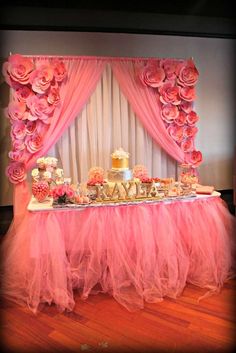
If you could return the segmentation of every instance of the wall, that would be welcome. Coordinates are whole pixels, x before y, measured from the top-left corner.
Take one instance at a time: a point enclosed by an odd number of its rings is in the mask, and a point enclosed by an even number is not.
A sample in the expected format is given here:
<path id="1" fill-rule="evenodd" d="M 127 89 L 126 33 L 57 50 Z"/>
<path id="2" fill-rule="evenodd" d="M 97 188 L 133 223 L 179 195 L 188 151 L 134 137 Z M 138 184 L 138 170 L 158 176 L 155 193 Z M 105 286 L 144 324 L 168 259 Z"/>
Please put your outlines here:
<path id="1" fill-rule="evenodd" d="M 163 57 L 184 58 L 193 57 L 200 74 L 197 90 L 196 110 L 200 117 L 198 136 L 196 142 L 197 148 L 203 152 L 204 162 L 200 168 L 201 183 L 214 185 L 219 190 L 232 189 L 233 160 L 234 154 L 235 116 L 235 39 L 209 38 L 157 35 L 108 33 L 44 31 L 5 31 L 0 32 L 2 43 L 2 58 L 6 59 L 10 52 L 31 55 L 43 54 L 48 55 L 77 55 L 120 56 Z M 0 188 L 6 185 L 7 181 L 4 175 L 4 168 L 7 161 L 7 134 L 9 130 L 7 123 L 1 120 L 0 134 L 2 163 L 0 182 Z M 10 189 L 6 189 L 8 196 L 0 194 L 0 204 L 7 203 L 11 203 L 11 196 Z M 7 104 L 6 89 L 1 83 L 1 109 Z"/>

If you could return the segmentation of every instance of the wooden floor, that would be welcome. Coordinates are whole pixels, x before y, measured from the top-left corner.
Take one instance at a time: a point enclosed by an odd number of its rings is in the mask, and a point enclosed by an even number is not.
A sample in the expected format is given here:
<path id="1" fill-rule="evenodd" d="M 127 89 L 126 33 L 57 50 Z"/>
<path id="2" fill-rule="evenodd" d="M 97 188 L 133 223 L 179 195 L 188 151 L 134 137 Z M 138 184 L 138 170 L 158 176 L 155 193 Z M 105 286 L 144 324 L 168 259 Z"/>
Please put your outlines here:
<path id="1" fill-rule="evenodd" d="M 59 313 L 54 306 L 46 306 L 37 316 L 30 312 L 27 307 L 20 307 L 7 301 L 1 304 L 1 340 L 3 344 L 2 348 L 9 352 L 99 352 L 209 352 L 231 352 L 235 345 L 236 332 L 235 327 L 235 309 L 234 304 L 236 289 L 236 280 L 232 280 L 225 284 L 220 293 L 204 299 L 198 303 L 197 298 L 207 291 L 188 284 L 181 297 L 176 300 L 165 298 L 163 302 L 155 304 L 146 304 L 144 309 L 137 312 L 131 313 L 121 306 L 111 297 L 102 294 L 90 297 L 84 302 L 75 294 L 76 304 L 74 312 L 68 313 Z"/>

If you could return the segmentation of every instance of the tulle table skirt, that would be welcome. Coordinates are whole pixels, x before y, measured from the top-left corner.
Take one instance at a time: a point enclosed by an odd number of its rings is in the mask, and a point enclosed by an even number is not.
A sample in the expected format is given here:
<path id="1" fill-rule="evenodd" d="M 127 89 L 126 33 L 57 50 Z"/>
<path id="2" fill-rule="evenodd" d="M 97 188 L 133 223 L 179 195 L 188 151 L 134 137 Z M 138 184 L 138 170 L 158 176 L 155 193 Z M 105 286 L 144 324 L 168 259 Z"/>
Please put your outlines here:
<path id="1" fill-rule="evenodd" d="M 42 303 L 55 303 L 59 310 L 73 310 L 74 305 L 73 290 L 78 289 L 84 299 L 99 292 L 111 294 L 119 303 L 131 311 L 143 308 L 145 302 L 161 302 L 165 296 L 175 298 L 181 294 L 187 282 L 206 288 L 206 292 L 219 290 L 227 279 L 233 274 L 233 260 L 235 241 L 233 236 L 234 226 L 234 218 L 229 212 L 223 200 L 218 196 L 208 198 L 200 198 L 190 202 L 178 201 L 167 203 L 144 204 L 125 206 L 87 208 L 80 210 L 60 210 L 33 212 L 27 211 L 23 219 L 13 223 L 2 245 L 2 263 L 3 267 L 2 290 L 4 296 L 19 303 L 27 304 L 34 312 L 41 308 Z"/>

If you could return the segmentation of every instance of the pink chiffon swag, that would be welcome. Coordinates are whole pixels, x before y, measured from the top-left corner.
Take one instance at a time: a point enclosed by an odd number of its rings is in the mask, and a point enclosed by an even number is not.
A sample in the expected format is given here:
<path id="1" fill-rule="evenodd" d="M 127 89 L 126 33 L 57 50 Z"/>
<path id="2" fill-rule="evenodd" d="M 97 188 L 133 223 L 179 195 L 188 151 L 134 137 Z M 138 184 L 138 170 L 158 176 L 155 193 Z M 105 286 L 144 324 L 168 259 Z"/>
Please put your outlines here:
<path id="1" fill-rule="evenodd" d="M 2 247 L 3 257 L 4 275 L 1 288 L 6 297 L 23 305 L 27 304 L 34 313 L 41 309 L 44 303 L 55 303 L 59 310 L 73 310 L 75 304 L 73 294 L 73 289 L 78 289 L 83 299 L 100 292 L 110 294 L 122 305 L 131 311 L 143 308 L 146 302 L 153 303 L 162 301 L 164 297 L 176 298 L 180 295 L 187 283 L 206 288 L 206 295 L 219 291 L 225 281 L 231 277 L 235 259 L 234 220 L 223 201 L 218 197 L 211 197 L 193 201 L 149 204 L 126 206 L 88 208 L 81 210 L 62 210 L 39 212 L 26 212 L 20 224 L 13 225 Z"/>

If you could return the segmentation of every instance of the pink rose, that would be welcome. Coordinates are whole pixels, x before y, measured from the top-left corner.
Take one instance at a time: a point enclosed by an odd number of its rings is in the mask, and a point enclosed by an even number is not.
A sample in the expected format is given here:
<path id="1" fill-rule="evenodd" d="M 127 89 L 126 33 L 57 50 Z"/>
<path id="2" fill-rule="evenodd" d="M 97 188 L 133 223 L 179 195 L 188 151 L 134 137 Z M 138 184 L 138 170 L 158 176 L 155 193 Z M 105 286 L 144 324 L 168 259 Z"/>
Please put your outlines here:
<path id="1" fill-rule="evenodd" d="M 182 101 L 180 105 L 180 109 L 182 109 L 185 113 L 189 114 L 192 110 L 193 108 L 193 104 L 192 102 Z"/>
<path id="2" fill-rule="evenodd" d="M 181 149 L 185 152 L 191 152 L 193 149 L 193 139 L 189 138 L 187 139 L 185 139 L 181 144 Z"/>
<path id="3" fill-rule="evenodd" d="M 36 153 L 37 152 L 42 148 L 43 144 L 43 140 L 41 135 L 37 133 L 32 134 L 34 135 L 28 135 L 25 140 L 25 144 L 28 151 L 28 152 L 32 153 Z"/>
<path id="4" fill-rule="evenodd" d="M 35 132 L 36 128 L 36 122 L 34 121 L 27 121 L 26 126 L 26 133 L 27 135 L 31 135 Z"/>
<path id="5" fill-rule="evenodd" d="M 52 86 L 51 85 L 50 90 L 47 97 L 47 102 L 52 105 L 56 105 L 58 104 L 60 100 L 60 96 L 58 87 L 54 86 Z"/>
<path id="6" fill-rule="evenodd" d="M 31 90 L 28 86 L 24 85 L 26 86 L 21 86 L 17 88 L 14 92 L 14 96 L 16 100 L 25 102 L 28 97 L 33 94 Z"/>
<path id="7" fill-rule="evenodd" d="M 36 117 L 41 120 L 45 123 L 49 123 L 49 115 L 52 113 L 55 108 L 53 105 L 51 107 L 48 103 L 46 98 L 34 95 L 28 98 L 26 102 L 28 107 L 30 110 L 32 116 L 35 117 Z M 30 120 L 33 120 L 31 119 L 27 118 Z"/>
<path id="8" fill-rule="evenodd" d="M 171 137 L 177 142 L 181 142 L 183 139 L 183 127 L 173 124 L 171 124 L 167 129 L 168 132 Z"/>
<path id="9" fill-rule="evenodd" d="M 164 78 L 165 80 L 165 73 L 163 69 L 152 63 L 143 68 L 139 75 L 140 78 L 143 83 L 147 86 L 156 87 L 160 87 L 163 83 Z"/>
<path id="10" fill-rule="evenodd" d="M 67 73 L 66 70 L 65 66 L 63 62 L 56 59 L 52 61 L 52 65 L 54 72 L 54 76 L 56 81 L 59 82 L 63 81 L 63 80 L 66 76 Z"/>
<path id="11" fill-rule="evenodd" d="M 24 140 L 13 140 L 12 143 L 14 152 L 15 151 L 23 151 L 25 148 L 25 144 Z"/>
<path id="12" fill-rule="evenodd" d="M 192 60 L 188 60 L 187 63 L 183 63 L 183 64 L 179 66 L 178 79 L 178 83 L 182 86 L 194 86 L 196 83 L 198 79 L 199 74 Z"/>
<path id="13" fill-rule="evenodd" d="M 171 80 L 175 79 L 176 75 L 176 67 L 177 65 L 175 61 L 171 59 L 163 59 L 165 60 L 161 60 L 160 65 L 164 70 L 167 78 L 170 80 Z"/>
<path id="14" fill-rule="evenodd" d="M 162 119 L 166 121 L 167 123 L 171 123 L 172 121 L 178 117 L 179 113 L 179 111 L 177 107 L 171 104 L 167 104 L 163 106 L 162 105 L 161 116 L 162 114 Z"/>
<path id="15" fill-rule="evenodd" d="M 179 111 L 179 115 L 178 116 L 175 120 L 175 123 L 179 126 L 183 126 L 186 122 L 186 118 L 187 116 L 185 112 L 181 111 Z"/>
<path id="16" fill-rule="evenodd" d="M 26 174 L 25 167 L 24 163 L 20 162 L 11 162 L 9 166 L 6 169 L 6 174 L 11 182 L 15 184 L 19 183 L 26 179 Z"/>
<path id="17" fill-rule="evenodd" d="M 185 126 L 184 129 L 184 135 L 186 138 L 190 137 L 194 137 L 196 134 L 198 130 L 198 128 L 194 126 Z"/>
<path id="18" fill-rule="evenodd" d="M 52 67 L 48 65 L 44 64 L 40 65 L 39 65 L 36 70 L 33 71 L 30 75 L 30 82 L 32 85 L 32 90 L 37 93 L 42 94 L 44 94 L 48 89 L 49 88 L 54 77 L 54 71 Z"/>
<path id="19" fill-rule="evenodd" d="M 5 78 L 7 82 L 11 87 L 13 82 L 18 82 L 21 84 L 25 85 L 29 83 L 29 78 L 30 74 L 34 68 L 34 65 L 32 61 L 28 58 L 22 56 L 18 54 L 14 54 L 9 57 L 8 62 L 6 62 L 3 66 L 3 73 Z"/>
<path id="20" fill-rule="evenodd" d="M 172 103 L 174 105 L 178 105 L 181 101 L 180 97 L 179 96 L 179 87 L 175 86 L 174 83 L 175 82 L 169 81 L 171 82 L 164 83 L 159 89 L 160 97 L 160 101 L 164 104 L 168 103 Z"/>
<path id="21" fill-rule="evenodd" d="M 72 198 L 74 195 L 74 190 L 68 185 L 67 184 L 66 188 L 65 192 L 66 190 L 66 194 L 68 198 Z"/>
<path id="22" fill-rule="evenodd" d="M 186 154 L 186 161 L 195 167 L 199 166 L 199 165 L 202 161 L 202 153 L 199 151 L 194 150 L 194 151 L 191 152 Z"/>
<path id="23" fill-rule="evenodd" d="M 196 99 L 195 89 L 190 87 L 182 87 L 180 90 L 180 97 L 184 100 L 190 102 Z"/>
<path id="24" fill-rule="evenodd" d="M 24 154 L 22 150 L 20 151 L 10 151 L 8 154 L 9 158 L 13 160 L 14 161 L 22 161 L 23 159 Z"/>
<path id="25" fill-rule="evenodd" d="M 26 134 L 26 127 L 24 123 L 25 122 L 20 121 L 16 121 L 13 125 L 11 129 L 11 134 L 14 138 L 19 139 L 24 139 L 24 138 Z"/>
<path id="26" fill-rule="evenodd" d="M 189 125 L 194 125 L 199 119 L 198 114 L 197 116 L 196 112 L 192 111 L 187 115 L 187 121 Z"/>
<path id="27" fill-rule="evenodd" d="M 23 102 L 13 101 L 9 103 L 7 110 L 9 117 L 13 120 L 22 120 L 24 116 L 24 114 L 26 110 L 26 104 Z"/>

